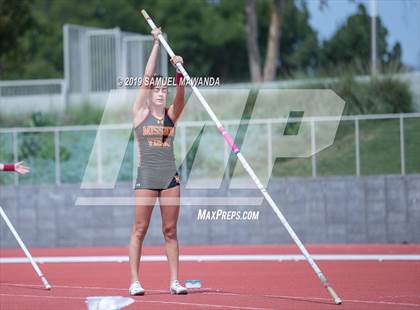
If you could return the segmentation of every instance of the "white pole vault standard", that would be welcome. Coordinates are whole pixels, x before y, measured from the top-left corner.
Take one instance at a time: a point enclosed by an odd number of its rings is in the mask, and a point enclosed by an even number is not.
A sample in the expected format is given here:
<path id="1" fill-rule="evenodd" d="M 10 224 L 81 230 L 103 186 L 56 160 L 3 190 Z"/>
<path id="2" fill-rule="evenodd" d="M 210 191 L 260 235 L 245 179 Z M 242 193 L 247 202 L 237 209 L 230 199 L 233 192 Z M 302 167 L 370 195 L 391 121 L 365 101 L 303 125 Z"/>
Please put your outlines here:
<path id="1" fill-rule="evenodd" d="M 242 164 L 245 169 L 251 177 L 259 189 L 290 235 L 316 274 L 323 285 L 327 290 L 336 304 L 341 304 L 342 300 L 338 296 L 330 284 L 325 276 L 310 255 L 288 222 L 264 187 L 255 173 L 241 153 L 230 134 L 226 131 L 196 86 L 191 84 L 190 86 L 197 97 L 216 125 L 219 131 L 223 136 L 226 142 Z M 171 58 L 175 55 L 171 48 L 161 34 L 157 37 L 168 53 Z M 187 83 L 190 81 L 190 77 L 181 63 L 175 64 L 182 74 Z M 156 26 L 145 10 L 140 11 L 152 29 L 156 29 Z"/>
<path id="2" fill-rule="evenodd" d="M 51 285 L 49 284 L 47 280 L 42 273 L 40 269 L 32 257 L 30 253 L 23 242 L 15 229 L 6 214 L 1 206 L 0 207 L 0 213 L 7 225 L 17 241 L 29 260 L 37 274 L 40 278 L 46 289 L 50 290 L 51 289 Z"/>

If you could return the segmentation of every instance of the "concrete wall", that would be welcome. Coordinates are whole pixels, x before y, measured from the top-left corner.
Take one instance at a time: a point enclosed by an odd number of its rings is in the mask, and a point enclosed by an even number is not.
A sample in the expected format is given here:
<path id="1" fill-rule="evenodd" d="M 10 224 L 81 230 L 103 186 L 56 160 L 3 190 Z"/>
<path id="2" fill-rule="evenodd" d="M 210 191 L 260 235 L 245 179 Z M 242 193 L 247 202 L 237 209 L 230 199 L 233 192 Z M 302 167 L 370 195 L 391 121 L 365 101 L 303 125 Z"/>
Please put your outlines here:
<path id="1" fill-rule="evenodd" d="M 272 179 L 268 187 L 269 192 L 281 208 L 298 235 L 306 243 L 420 243 L 420 175 L 402 176 L 334 177 Z M 123 246 L 127 244 L 133 217 L 134 206 L 74 206 L 77 196 L 91 197 L 96 196 L 132 196 L 131 184 L 119 184 L 115 190 L 81 190 L 78 184 L 69 184 L 58 186 L 5 186 L 0 188 L 0 202 L 15 227 L 28 246 L 39 247 L 95 246 Z M 291 243 L 290 238 L 269 206 L 265 201 L 261 206 L 202 206 L 182 205 L 178 227 L 178 234 L 181 244 L 230 244 Z M 223 220 L 197 221 L 198 209 L 214 210 L 218 209 L 247 211 L 251 210 L 260 211 L 259 219 L 255 221 L 231 221 Z M 237 191 L 190 190 L 182 189 L 183 197 L 246 196 L 259 196 L 256 190 Z M 151 223 L 145 243 L 151 245 L 163 244 L 159 207 L 155 207 Z M 0 220 L 0 247 L 17 247 L 17 244 L 4 222 Z"/>

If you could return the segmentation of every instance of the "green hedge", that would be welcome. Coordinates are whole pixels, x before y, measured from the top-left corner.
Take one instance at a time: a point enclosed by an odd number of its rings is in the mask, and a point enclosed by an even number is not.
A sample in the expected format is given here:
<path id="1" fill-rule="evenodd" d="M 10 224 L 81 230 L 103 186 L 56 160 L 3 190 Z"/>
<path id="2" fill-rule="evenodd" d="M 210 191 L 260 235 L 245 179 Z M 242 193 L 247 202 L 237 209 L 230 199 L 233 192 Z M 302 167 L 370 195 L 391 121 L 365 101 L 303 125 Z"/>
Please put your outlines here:
<path id="1" fill-rule="evenodd" d="M 376 78 L 365 81 L 358 81 L 352 76 L 344 76 L 336 82 L 324 83 L 309 83 L 301 88 L 322 89 L 331 89 L 337 93 L 346 103 L 344 114 L 349 115 L 372 114 L 403 113 L 414 112 L 413 97 L 408 84 L 395 78 L 389 77 Z"/>

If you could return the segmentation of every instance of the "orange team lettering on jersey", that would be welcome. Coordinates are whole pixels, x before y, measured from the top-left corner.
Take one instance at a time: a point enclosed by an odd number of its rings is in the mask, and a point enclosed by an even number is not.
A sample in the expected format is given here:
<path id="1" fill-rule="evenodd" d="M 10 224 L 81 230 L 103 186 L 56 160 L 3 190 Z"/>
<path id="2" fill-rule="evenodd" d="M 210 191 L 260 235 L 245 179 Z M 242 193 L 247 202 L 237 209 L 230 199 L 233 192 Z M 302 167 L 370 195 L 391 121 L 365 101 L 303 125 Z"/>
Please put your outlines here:
<path id="1" fill-rule="evenodd" d="M 174 134 L 174 132 L 172 127 L 164 126 L 157 126 L 151 125 L 149 126 L 144 126 L 143 129 L 143 135 L 154 135 L 173 136 Z"/>

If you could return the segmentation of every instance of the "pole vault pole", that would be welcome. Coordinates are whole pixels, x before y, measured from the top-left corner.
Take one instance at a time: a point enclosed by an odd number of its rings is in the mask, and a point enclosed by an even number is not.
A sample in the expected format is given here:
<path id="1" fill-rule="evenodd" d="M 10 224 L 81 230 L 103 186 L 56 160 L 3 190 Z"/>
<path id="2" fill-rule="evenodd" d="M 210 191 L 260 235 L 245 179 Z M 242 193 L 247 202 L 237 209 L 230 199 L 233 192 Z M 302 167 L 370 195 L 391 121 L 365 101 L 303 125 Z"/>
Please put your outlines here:
<path id="1" fill-rule="evenodd" d="M 1 216 L 4 220 L 15 238 L 23 251 L 29 260 L 33 268 L 37 274 L 40 278 L 46 289 L 50 290 L 51 289 L 51 285 L 50 285 L 38 266 L 27 248 L 18 234 L 1 206 L 0 207 L 0 214 Z"/>
<path id="2" fill-rule="evenodd" d="M 343 302 L 336 293 L 331 285 L 302 243 L 274 201 L 268 193 L 255 173 L 241 153 L 230 134 L 225 129 L 213 111 L 196 86 L 191 83 L 191 87 L 194 93 L 197 97 L 216 125 L 217 128 L 231 149 L 236 155 L 239 160 L 267 201 L 289 234 L 304 256 L 316 274 L 323 285 L 327 290 L 333 299 L 335 303 L 339 305 Z M 157 36 L 171 58 L 175 55 L 171 48 L 162 35 Z M 175 64 L 182 74 L 187 83 L 190 81 L 190 77 L 181 63 Z M 141 12 L 151 28 L 155 29 L 156 25 L 144 9 Z"/>

